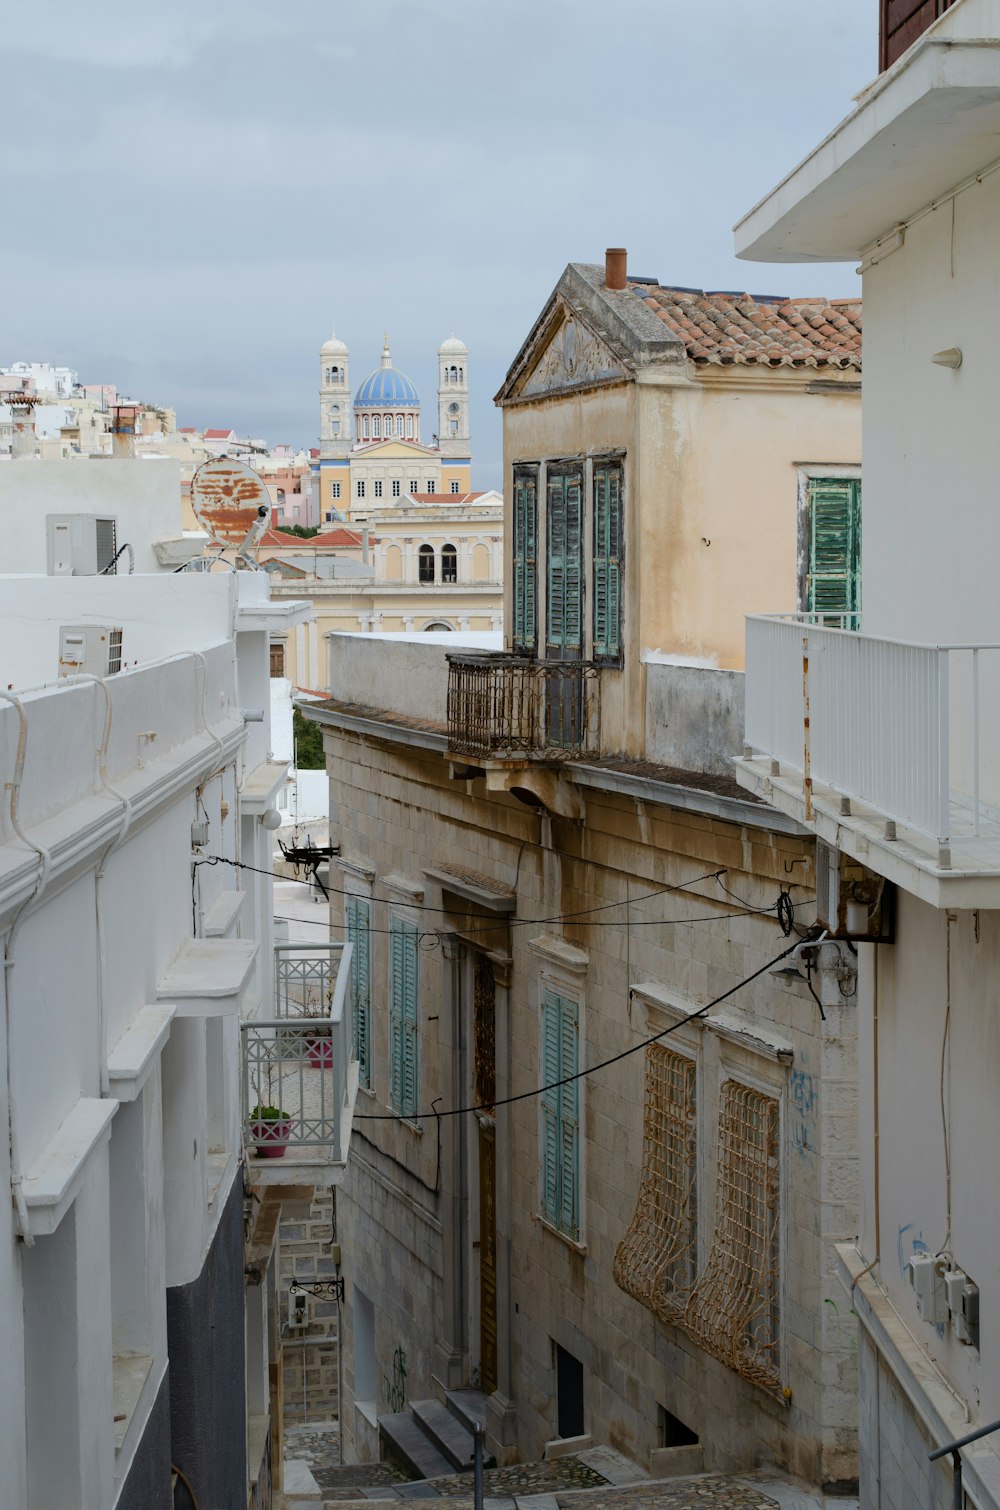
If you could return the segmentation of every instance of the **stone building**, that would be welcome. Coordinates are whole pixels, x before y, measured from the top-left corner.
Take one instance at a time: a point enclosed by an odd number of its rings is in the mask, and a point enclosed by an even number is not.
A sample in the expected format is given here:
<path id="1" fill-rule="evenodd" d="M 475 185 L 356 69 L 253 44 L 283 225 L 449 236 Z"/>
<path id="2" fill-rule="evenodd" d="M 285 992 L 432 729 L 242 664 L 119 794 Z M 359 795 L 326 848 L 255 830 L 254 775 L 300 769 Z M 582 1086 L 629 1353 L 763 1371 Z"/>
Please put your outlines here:
<path id="1" fill-rule="evenodd" d="M 409 1404 L 463 1385 L 481 1388 L 491 1450 L 529 1459 L 567 1437 L 609 1442 L 643 1465 L 664 1470 L 680 1451 L 712 1468 L 775 1462 L 817 1482 L 850 1482 L 856 1470 L 855 1339 L 834 1286 L 835 1243 L 856 1230 L 855 1055 L 850 952 L 832 944 L 778 975 L 814 917 L 813 848 L 802 828 L 739 794 L 728 764 L 742 746 L 742 614 L 750 602 L 821 602 L 831 613 L 852 614 L 857 571 L 848 524 L 858 507 L 859 306 L 704 294 L 628 278 L 620 261 L 567 268 L 502 386 L 507 486 L 506 653 L 335 638 L 328 700 L 307 710 L 323 729 L 331 787 L 331 837 L 341 845 L 333 913 L 355 945 L 353 1004 L 361 1086 L 348 1172 L 337 1200 L 346 1272 L 345 1441 L 369 1457 Z M 815 548 L 826 505 L 835 511 L 833 555 Z"/>

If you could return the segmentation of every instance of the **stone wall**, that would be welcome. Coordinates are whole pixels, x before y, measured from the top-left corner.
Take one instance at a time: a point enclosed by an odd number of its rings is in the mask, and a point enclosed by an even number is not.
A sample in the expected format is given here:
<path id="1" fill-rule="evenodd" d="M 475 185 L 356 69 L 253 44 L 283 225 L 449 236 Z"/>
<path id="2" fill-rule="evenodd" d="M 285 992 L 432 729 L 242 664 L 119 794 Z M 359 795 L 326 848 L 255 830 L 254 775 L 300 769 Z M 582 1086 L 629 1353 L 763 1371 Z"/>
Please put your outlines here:
<path id="1" fill-rule="evenodd" d="M 279 1295 L 282 1312 L 282 1356 L 284 1421 L 288 1425 L 336 1419 L 338 1412 L 338 1302 L 310 1295 L 307 1299 L 308 1324 L 303 1328 L 287 1328 L 288 1286 L 294 1278 L 306 1283 L 333 1279 L 336 1271 L 331 1255 L 333 1194 L 330 1190 L 316 1191 L 307 1216 L 283 1218 L 280 1225 Z"/>

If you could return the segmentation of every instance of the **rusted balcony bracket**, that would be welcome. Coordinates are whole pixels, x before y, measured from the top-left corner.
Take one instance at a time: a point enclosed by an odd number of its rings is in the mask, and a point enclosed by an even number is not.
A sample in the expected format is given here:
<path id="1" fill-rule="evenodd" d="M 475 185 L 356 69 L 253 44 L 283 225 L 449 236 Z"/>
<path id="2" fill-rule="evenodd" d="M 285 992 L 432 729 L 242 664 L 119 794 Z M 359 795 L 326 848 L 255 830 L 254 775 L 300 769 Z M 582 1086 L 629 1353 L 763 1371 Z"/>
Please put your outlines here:
<path id="1" fill-rule="evenodd" d="M 556 769 L 535 764 L 525 765 L 486 767 L 486 790 L 494 792 L 507 792 L 529 805 L 540 806 L 553 815 L 574 820 L 582 820 L 585 814 L 584 802 L 578 790 Z"/>

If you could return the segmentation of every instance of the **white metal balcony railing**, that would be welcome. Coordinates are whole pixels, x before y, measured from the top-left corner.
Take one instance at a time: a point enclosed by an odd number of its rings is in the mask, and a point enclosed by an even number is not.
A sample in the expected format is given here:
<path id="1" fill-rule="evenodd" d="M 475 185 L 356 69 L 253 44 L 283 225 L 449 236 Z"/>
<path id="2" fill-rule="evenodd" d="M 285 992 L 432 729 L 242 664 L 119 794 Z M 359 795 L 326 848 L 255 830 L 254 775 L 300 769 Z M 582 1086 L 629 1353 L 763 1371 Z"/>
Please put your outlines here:
<path id="1" fill-rule="evenodd" d="M 870 636 L 806 615 L 748 617 L 746 644 L 746 746 L 777 761 L 780 772 L 801 774 L 806 821 L 811 821 L 813 795 L 822 788 L 840 796 L 845 814 L 851 801 L 872 809 L 885 820 L 887 837 L 894 838 L 896 823 L 937 844 L 939 866 L 950 867 L 952 845 L 1000 840 L 999 764 L 994 758 L 984 767 L 983 751 L 994 752 L 1000 732 L 1000 644 L 922 644 Z"/>
<path id="2" fill-rule="evenodd" d="M 275 1017 L 267 1020 L 253 1019 L 241 1023 L 243 1124 L 249 1154 L 259 1159 L 302 1153 L 309 1162 L 343 1162 L 341 1122 L 348 1095 L 348 1071 L 353 1052 L 351 1018 L 346 1006 L 353 948 L 351 943 L 324 945 L 289 943 L 275 946 Z"/>

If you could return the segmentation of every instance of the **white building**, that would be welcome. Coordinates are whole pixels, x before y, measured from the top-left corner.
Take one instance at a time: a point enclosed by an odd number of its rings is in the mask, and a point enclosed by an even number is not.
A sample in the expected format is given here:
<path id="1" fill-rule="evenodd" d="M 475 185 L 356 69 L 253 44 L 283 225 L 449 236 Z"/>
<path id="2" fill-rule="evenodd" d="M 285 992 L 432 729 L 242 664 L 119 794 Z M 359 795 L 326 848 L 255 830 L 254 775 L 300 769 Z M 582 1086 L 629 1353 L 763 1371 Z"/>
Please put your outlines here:
<path id="1" fill-rule="evenodd" d="M 883 61 L 896 60 L 862 93 L 848 118 L 736 227 L 739 255 L 756 261 L 860 260 L 865 302 L 863 611 L 859 634 L 788 617 L 750 620 L 747 639 L 747 749 L 738 778 L 840 853 L 839 874 L 858 861 L 846 899 L 863 905 L 840 921 L 864 938 L 864 913 L 896 886 L 895 942 L 859 942 L 861 1218 L 857 1241 L 840 1249 L 841 1282 L 858 1318 L 862 1507 L 1000 1506 L 1000 1435 L 988 1434 L 961 1450 L 965 1498 L 953 1499 L 952 1460 L 931 1463 L 929 1453 L 1000 1418 L 1000 1270 L 997 1263 L 997 1213 L 1000 1208 L 1000 1016 L 1000 757 L 996 738 L 1000 690 L 996 574 L 1000 527 L 994 499 L 1000 444 L 995 418 L 996 333 L 1000 319 L 996 250 L 1000 229 L 1000 4 L 995 0 L 957 0 L 926 30 L 928 7 L 883 6 Z"/>
<path id="2" fill-rule="evenodd" d="M 330 1062 L 316 1068 L 306 1055 L 306 1026 L 283 1019 L 309 1007 L 287 984 L 287 953 L 274 944 L 270 828 L 288 764 L 270 755 L 268 637 L 304 615 L 303 604 L 271 605 L 263 572 L 163 573 L 156 575 L 7 576 L 0 591 L 6 691 L 0 701 L 0 933 L 5 951 L 0 1076 L 9 1135 L 0 1139 L 0 1177 L 12 1194 L 0 1207 L 0 1332 L 6 1385 L 0 1400 L 0 1458 L 4 1505 L 170 1510 L 172 1464 L 183 1471 L 202 1505 L 264 1505 L 280 1482 L 280 1327 L 287 1301 L 277 1288 L 275 1201 L 340 1177 L 350 1113 L 342 1008 L 344 951 L 326 944 L 295 955 L 294 970 L 320 983 L 327 1023 L 310 1031 L 331 1040 Z M 252 1119 L 254 1104 L 277 1106 L 281 1117 Z M 4 470 L 35 477 L 46 465 L 23 463 Z M 131 461 L 139 485 L 158 469 Z M 260 1157 L 286 1138 L 282 1160 Z M 58 679 L 75 658 L 84 674 Z M 120 658 L 105 630 L 120 630 Z"/>

